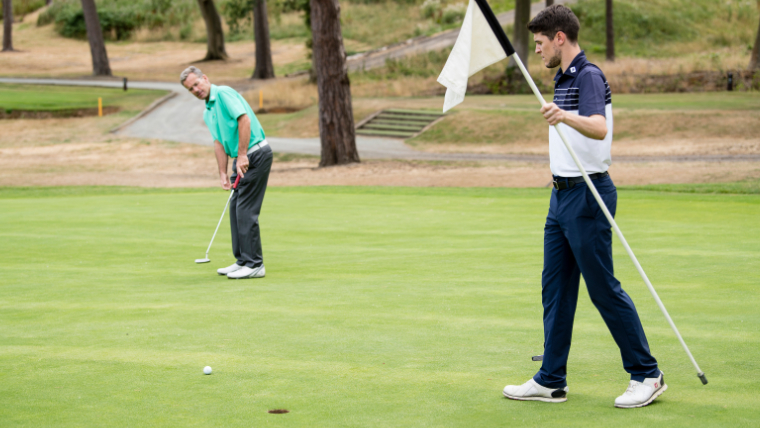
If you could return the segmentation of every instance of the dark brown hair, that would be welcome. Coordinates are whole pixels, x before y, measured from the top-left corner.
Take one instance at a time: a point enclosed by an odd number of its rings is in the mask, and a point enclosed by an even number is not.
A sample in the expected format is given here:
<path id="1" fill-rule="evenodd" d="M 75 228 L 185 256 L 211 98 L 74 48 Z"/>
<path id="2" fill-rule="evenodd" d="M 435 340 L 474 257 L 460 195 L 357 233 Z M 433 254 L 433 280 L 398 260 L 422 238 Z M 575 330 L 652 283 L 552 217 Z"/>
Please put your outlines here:
<path id="1" fill-rule="evenodd" d="M 578 19 L 572 10 L 562 5 L 555 4 L 544 9 L 526 25 L 532 33 L 540 33 L 553 40 L 558 31 L 562 31 L 570 42 L 575 43 L 577 42 L 580 24 Z"/>

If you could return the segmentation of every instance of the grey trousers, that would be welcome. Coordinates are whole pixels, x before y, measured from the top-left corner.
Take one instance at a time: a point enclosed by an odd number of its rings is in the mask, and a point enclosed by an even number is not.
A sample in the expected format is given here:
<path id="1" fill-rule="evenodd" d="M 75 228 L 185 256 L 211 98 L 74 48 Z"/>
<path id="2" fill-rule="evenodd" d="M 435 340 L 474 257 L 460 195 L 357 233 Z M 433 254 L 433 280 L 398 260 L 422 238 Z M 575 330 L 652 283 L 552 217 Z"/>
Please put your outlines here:
<path id="1" fill-rule="evenodd" d="M 271 147 L 267 145 L 248 155 L 249 168 L 235 190 L 230 202 L 230 223 L 233 253 L 239 265 L 253 268 L 263 265 L 263 255 L 258 218 L 260 214 L 273 159 L 273 155 Z M 230 178 L 232 184 L 237 179 L 236 167 L 237 159 L 234 159 L 232 168 L 234 172 Z"/>

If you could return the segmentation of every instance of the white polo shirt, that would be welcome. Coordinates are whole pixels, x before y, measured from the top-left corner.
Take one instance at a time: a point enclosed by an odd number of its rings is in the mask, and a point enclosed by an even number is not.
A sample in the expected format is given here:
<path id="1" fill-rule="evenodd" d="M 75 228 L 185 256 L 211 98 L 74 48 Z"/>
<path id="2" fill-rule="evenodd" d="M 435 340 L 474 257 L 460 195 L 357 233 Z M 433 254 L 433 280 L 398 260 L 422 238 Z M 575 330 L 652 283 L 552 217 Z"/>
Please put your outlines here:
<path id="1" fill-rule="evenodd" d="M 586 117 L 597 114 L 603 115 L 606 119 L 608 132 L 604 140 L 597 140 L 586 137 L 574 129 L 564 124 L 559 124 L 588 174 L 606 172 L 611 164 L 611 147 L 613 131 L 613 119 L 610 87 L 602 71 L 587 60 L 583 51 L 574 58 L 567 70 L 559 70 L 555 77 L 554 103 L 560 108 L 571 114 L 578 114 Z M 550 166 L 553 175 L 563 177 L 578 177 L 582 175 L 554 127 L 549 126 Z"/>

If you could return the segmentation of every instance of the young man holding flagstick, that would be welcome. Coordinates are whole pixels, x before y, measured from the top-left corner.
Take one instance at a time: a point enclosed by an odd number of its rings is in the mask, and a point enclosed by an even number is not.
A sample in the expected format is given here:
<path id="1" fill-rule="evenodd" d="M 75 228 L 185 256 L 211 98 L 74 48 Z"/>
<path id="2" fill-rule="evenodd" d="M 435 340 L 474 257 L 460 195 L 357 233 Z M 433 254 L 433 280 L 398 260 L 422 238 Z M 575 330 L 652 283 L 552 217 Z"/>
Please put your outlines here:
<path id="1" fill-rule="evenodd" d="M 627 391 L 615 400 L 615 406 L 626 408 L 646 406 L 667 389 L 655 358 L 651 355 L 645 334 L 633 302 L 613 275 L 612 236 L 610 225 L 584 180 L 581 172 L 563 143 L 556 129 L 551 127 L 549 136 L 550 166 L 555 181 L 545 228 L 542 291 L 545 348 L 542 368 L 534 377 L 521 386 L 506 386 L 503 392 L 508 399 L 554 402 L 566 401 L 567 388 L 566 371 L 581 274 L 586 282 L 590 298 L 601 314 L 620 350 L 625 370 L 632 376 Z M 561 5 L 555 5 L 541 11 L 528 25 L 536 44 L 536 53 L 540 54 L 547 68 L 561 67 L 556 75 L 554 102 L 545 104 L 540 110 L 550 125 L 557 125 L 562 129 L 608 209 L 614 217 L 617 199 L 616 189 L 607 171 L 610 164 L 613 120 L 610 89 L 601 70 L 587 60 L 577 41 L 580 23 L 570 9 Z"/>
<path id="2" fill-rule="evenodd" d="M 528 25 L 537 44 L 536 50 L 549 68 L 561 66 L 556 78 L 554 103 L 546 103 L 503 30 L 486 0 L 470 0 L 457 41 L 438 79 L 447 88 L 443 112 L 464 101 L 468 78 L 484 68 L 508 57 L 513 58 L 542 106 L 541 111 L 550 126 L 550 155 L 554 186 L 545 228 L 545 251 L 542 281 L 542 300 L 544 308 L 545 351 L 542 369 L 524 385 L 504 387 L 503 394 L 510 399 L 562 402 L 567 400 L 566 370 L 580 278 L 583 274 L 593 302 L 600 312 L 620 349 L 624 367 L 632 376 L 625 393 L 615 400 L 615 407 L 630 408 L 646 406 L 667 389 L 656 361 L 652 356 L 634 305 L 613 275 L 610 227 L 614 231 L 691 361 L 702 383 L 707 384 L 706 376 L 701 370 L 614 219 L 617 198 L 616 190 L 606 170 L 611 163 L 612 113 L 609 87 L 601 70 L 587 61 L 577 42 L 580 23 L 570 9 L 560 5 L 550 6 L 538 14 Z"/>

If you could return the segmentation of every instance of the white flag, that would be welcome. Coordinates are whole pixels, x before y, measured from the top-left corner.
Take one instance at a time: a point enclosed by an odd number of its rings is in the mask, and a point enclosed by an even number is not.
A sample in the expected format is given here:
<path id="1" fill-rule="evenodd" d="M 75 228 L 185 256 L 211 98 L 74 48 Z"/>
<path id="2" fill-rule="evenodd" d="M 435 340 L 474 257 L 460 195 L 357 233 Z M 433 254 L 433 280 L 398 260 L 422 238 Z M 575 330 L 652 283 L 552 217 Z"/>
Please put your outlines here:
<path id="1" fill-rule="evenodd" d="M 489 25 L 480 9 L 474 0 L 470 0 L 459 35 L 451 53 L 437 81 L 447 88 L 443 109 L 443 113 L 464 101 L 467 86 L 468 78 L 484 68 L 504 59 L 507 57 L 501 45 Z"/>

